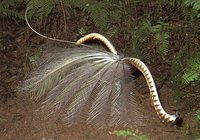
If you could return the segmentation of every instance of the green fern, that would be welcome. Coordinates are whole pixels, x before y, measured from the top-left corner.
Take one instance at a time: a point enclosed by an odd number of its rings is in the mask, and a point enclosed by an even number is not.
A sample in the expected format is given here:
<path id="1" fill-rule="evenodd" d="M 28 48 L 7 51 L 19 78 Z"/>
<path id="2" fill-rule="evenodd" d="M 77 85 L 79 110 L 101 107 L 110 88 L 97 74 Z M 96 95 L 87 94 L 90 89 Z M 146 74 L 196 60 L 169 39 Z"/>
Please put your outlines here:
<path id="1" fill-rule="evenodd" d="M 108 10 L 107 8 L 113 3 L 106 1 L 108 0 L 97 1 L 99 0 L 75 0 L 73 1 L 69 0 L 65 0 L 64 2 L 65 6 L 70 7 L 76 7 L 81 9 L 89 14 L 89 16 L 94 22 L 97 27 L 104 28 L 106 27 L 108 19 Z"/>
<path id="2" fill-rule="evenodd" d="M 183 85 L 182 84 L 182 78 L 181 78 L 184 72 L 185 67 L 187 60 L 187 55 L 186 55 L 188 51 L 188 47 L 186 46 L 182 46 L 178 53 L 176 53 L 172 61 L 171 66 L 172 70 L 171 68 L 171 78 L 173 82 L 175 88 L 176 87 L 179 91 L 180 87 L 181 89 Z"/>
<path id="3" fill-rule="evenodd" d="M 27 4 L 27 7 L 31 7 L 28 14 L 29 18 L 31 18 L 34 16 L 35 19 L 40 20 L 44 17 L 48 16 L 49 14 L 53 12 L 54 8 L 60 3 L 60 0 L 2 0 L 4 1 L 0 2 L 0 17 L 18 18 L 23 19 L 24 19 L 24 13 L 20 13 L 13 9 L 14 6 L 24 2 Z M 100 0 L 62 0 L 62 3 L 63 1 L 65 7 L 77 8 L 81 9 L 90 15 L 87 15 L 92 19 L 97 27 L 104 28 L 107 26 L 109 11 L 108 13 L 108 8 L 109 8 L 113 5 L 115 5 L 111 2 L 106 0 L 98 1 Z M 116 14 L 117 12 L 115 8 Z M 113 11 L 110 9 L 109 9 L 109 10 Z"/>
<path id="4" fill-rule="evenodd" d="M 186 0 L 185 3 L 187 6 L 191 6 L 192 8 L 196 10 L 200 10 L 200 1 L 198 0 Z"/>
<path id="5" fill-rule="evenodd" d="M 190 19 L 195 19 L 195 17 L 200 18 L 200 11 L 199 13 L 200 7 L 200 1 L 198 0 L 185 0 L 184 3 L 185 4 L 187 8 L 190 8 L 186 10 L 185 8 L 183 11 L 183 13 L 188 17 L 193 17 Z"/>
<path id="6" fill-rule="evenodd" d="M 114 1 L 104 0 L 98 1 L 100 0 L 62 0 L 63 3 L 66 8 L 70 8 L 77 9 L 84 11 L 88 15 L 84 18 L 91 18 L 95 25 L 101 29 L 104 29 L 108 26 L 108 20 L 111 26 L 114 23 L 119 22 L 120 17 L 121 13 L 120 8 L 119 10 L 118 5 L 119 1 Z M 45 1 L 37 0 L 30 0 L 28 3 L 28 7 L 31 7 L 31 10 L 29 12 L 29 18 L 33 17 L 33 16 L 37 18 L 35 19 L 41 19 L 44 17 L 49 15 L 53 10 L 60 2 L 59 0 L 43 0 Z M 110 18 L 110 22 L 109 20 Z"/>
<path id="7" fill-rule="evenodd" d="M 144 60 L 147 52 L 145 51 L 147 50 L 145 44 L 147 41 L 149 33 L 150 35 L 151 29 L 151 24 L 149 20 L 145 19 L 141 21 L 136 28 L 135 32 L 132 34 L 134 34 L 133 41 L 132 39 L 134 46 L 133 51 L 135 56 L 139 58 Z"/>
<path id="8" fill-rule="evenodd" d="M 155 36 L 157 40 L 158 40 L 160 44 L 159 51 L 162 56 L 165 56 L 167 54 L 169 45 L 169 40 L 168 42 L 169 37 L 169 33 L 167 32 L 162 32 L 155 35 Z"/>
<path id="9" fill-rule="evenodd" d="M 168 42 L 169 37 L 169 33 L 167 29 L 167 28 L 169 25 L 165 23 L 160 22 L 158 25 L 152 26 L 151 31 L 155 34 L 155 38 L 157 42 L 158 40 L 159 46 L 160 46 L 158 52 L 159 50 L 159 55 L 160 53 L 163 58 L 164 58 L 164 57 L 167 53 L 168 52 L 169 40 Z"/>
<path id="10" fill-rule="evenodd" d="M 183 18 L 184 17 L 186 21 L 191 21 L 195 20 L 200 17 L 200 11 L 199 13 L 200 7 L 200 1 L 198 0 L 159 0 L 159 3 L 158 3 L 161 7 L 165 7 L 168 6 L 173 9 L 177 9 L 178 12 L 182 11 L 182 13 L 179 13 L 181 17 L 183 14 Z M 172 10 L 171 12 L 173 12 Z"/>
<path id="11" fill-rule="evenodd" d="M 30 9 L 29 14 L 30 19 L 34 14 L 37 18 L 37 19 L 41 19 L 42 17 L 47 16 L 51 13 L 53 8 L 57 5 L 59 1 L 57 0 L 2 0 L 4 1 L 0 2 L 0 17 L 15 18 L 24 19 L 24 9 L 20 10 L 22 11 L 17 11 L 16 7 L 23 4 L 27 4 L 27 7 L 31 7 L 31 11 Z"/>
<path id="12" fill-rule="evenodd" d="M 154 36 L 156 43 L 157 41 L 159 46 L 158 50 L 159 54 L 164 58 L 168 51 L 169 41 L 168 42 L 169 37 L 169 33 L 167 29 L 167 28 L 169 25 L 161 22 L 154 26 L 151 25 L 150 21 L 146 19 L 141 22 L 136 29 L 135 34 L 135 38 L 133 39 L 135 43 L 134 44 L 134 51 L 138 56 L 136 57 L 142 58 L 140 57 L 145 58 L 146 54 L 147 54 L 146 49 L 147 51 L 147 44 L 145 47 L 145 42 L 147 42 L 148 37 L 151 32 Z"/>
<path id="13" fill-rule="evenodd" d="M 23 2 L 23 0 L 2 0 L 0 3 L 0 18 L 13 18 L 24 19 L 24 17 L 22 13 L 16 9 L 16 5 L 18 4 L 22 4 Z"/>
<path id="14" fill-rule="evenodd" d="M 30 0 L 27 5 L 27 7 L 30 7 L 29 16 L 29 18 L 32 18 L 34 16 L 38 19 L 42 19 L 42 18 L 47 16 L 51 13 L 53 9 L 59 2 L 58 0 L 41 0 L 43 1 L 39 0 Z"/>
<path id="15" fill-rule="evenodd" d="M 87 6 L 83 9 L 86 10 L 89 14 L 89 15 L 93 20 L 96 26 L 98 27 L 102 27 L 102 28 L 106 27 L 108 18 L 108 13 L 106 9 L 107 6 L 105 1 L 99 1 L 91 0 L 85 5 Z"/>
<path id="16" fill-rule="evenodd" d="M 183 75 L 182 78 L 182 82 L 188 84 L 192 83 L 190 82 L 200 81 L 200 53 L 198 54 L 196 55 L 198 56 L 195 56 L 189 61 L 188 62 Z"/>

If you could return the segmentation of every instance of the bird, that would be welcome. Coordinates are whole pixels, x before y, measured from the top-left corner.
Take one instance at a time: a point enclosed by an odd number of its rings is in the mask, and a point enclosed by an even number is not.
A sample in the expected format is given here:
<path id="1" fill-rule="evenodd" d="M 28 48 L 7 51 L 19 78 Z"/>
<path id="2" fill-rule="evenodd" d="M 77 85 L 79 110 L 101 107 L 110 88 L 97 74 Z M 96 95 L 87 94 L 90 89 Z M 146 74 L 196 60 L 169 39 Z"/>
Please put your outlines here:
<path id="1" fill-rule="evenodd" d="M 77 42 L 63 41 L 42 35 L 42 37 L 55 41 L 71 43 L 71 47 L 67 48 L 52 47 L 51 49 L 46 52 L 46 56 L 41 61 L 37 70 L 30 74 L 21 84 L 20 91 L 23 95 L 40 104 L 37 112 L 44 112 L 47 117 L 58 117 L 62 119 L 66 127 L 72 126 L 84 121 L 87 125 L 98 128 L 105 128 L 115 126 L 119 126 L 140 125 L 145 118 L 141 106 L 137 101 L 134 92 L 130 90 L 131 81 L 133 81 L 131 68 L 136 68 L 144 76 L 150 92 L 150 97 L 156 113 L 162 122 L 165 122 L 174 126 L 180 119 L 180 114 L 177 112 L 172 115 L 168 114 L 163 108 L 160 101 L 154 80 L 148 68 L 140 59 L 129 57 L 124 57 L 120 56 L 110 41 L 102 35 L 98 33 L 91 33 L 81 38 Z M 92 40 L 98 40 L 107 47 L 107 50 L 93 48 L 96 46 L 89 46 L 84 43 Z M 36 31 L 31 27 L 25 14 L 26 21 L 31 30 L 41 36 L 41 34 Z"/>

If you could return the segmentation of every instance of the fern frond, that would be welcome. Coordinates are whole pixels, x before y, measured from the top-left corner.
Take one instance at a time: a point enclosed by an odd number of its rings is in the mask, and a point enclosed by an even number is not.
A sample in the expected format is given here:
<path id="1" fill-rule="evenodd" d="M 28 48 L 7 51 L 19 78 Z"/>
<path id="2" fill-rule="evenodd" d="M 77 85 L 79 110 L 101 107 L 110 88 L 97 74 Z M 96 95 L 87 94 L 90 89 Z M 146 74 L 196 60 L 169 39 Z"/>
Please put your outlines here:
<path id="1" fill-rule="evenodd" d="M 198 0 L 186 0 L 185 3 L 187 6 L 191 6 L 193 9 L 200 10 L 200 1 Z"/>
<path id="2" fill-rule="evenodd" d="M 122 10 L 118 7 L 114 5 L 112 6 L 109 8 L 109 6 L 107 10 L 108 14 L 109 23 L 112 24 L 112 25 L 120 22 L 122 15 Z"/>
<path id="3" fill-rule="evenodd" d="M 107 24 L 108 17 L 108 13 L 106 9 L 107 6 L 105 1 L 99 1 L 93 0 L 89 0 L 87 4 L 86 3 L 86 7 L 84 7 L 84 10 L 88 12 L 90 17 L 92 18 L 94 22 L 97 27 L 101 27 L 104 28 Z"/>
<path id="4" fill-rule="evenodd" d="M 162 56 L 165 56 L 167 54 L 168 50 L 169 40 L 168 42 L 169 34 L 168 32 L 161 32 L 163 33 L 156 34 L 156 38 L 160 43 L 161 46 L 159 47 L 159 51 Z"/>
<path id="5" fill-rule="evenodd" d="M 143 58 L 145 55 L 145 47 L 144 45 L 147 40 L 147 36 L 150 34 L 151 30 L 151 23 L 146 19 L 142 21 L 141 21 L 137 27 L 136 26 L 136 31 L 135 31 L 133 40 L 134 44 L 134 48 L 133 49 L 136 55 L 136 57 L 140 58 L 141 59 L 145 59 Z"/>
<path id="6" fill-rule="evenodd" d="M 24 19 L 24 18 L 23 14 L 17 12 L 13 10 L 8 9 L 0 8 L 0 17 L 14 18 L 23 19 Z"/>
<path id="7" fill-rule="evenodd" d="M 106 27 L 108 19 L 108 16 L 113 13 L 108 12 L 108 9 L 114 5 L 114 3 L 104 0 L 103 1 L 93 0 L 64 0 L 63 2 L 65 7 L 79 8 L 80 9 L 88 13 L 90 18 L 92 19 L 97 27 L 104 28 Z M 32 7 L 29 13 L 29 18 L 30 18 L 34 15 L 38 18 L 42 18 L 49 15 L 52 11 L 54 7 L 58 4 L 59 4 L 59 0 L 42 0 L 44 1 L 38 0 L 31 0 L 28 2 L 28 6 L 31 7 Z M 119 14 L 119 10 L 116 10 L 116 7 L 115 10 L 117 14 L 118 12 Z M 114 17 L 115 16 L 110 16 L 110 17 Z M 116 13 L 115 15 L 116 18 Z"/>
<path id="8" fill-rule="evenodd" d="M 59 1 L 57 0 L 42 0 L 44 1 L 38 0 L 30 0 L 27 5 L 28 7 L 32 7 L 31 8 L 29 12 L 29 18 L 31 18 L 34 14 L 37 18 L 42 19 L 44 17 L 48 16 L 52 11 L 54 7 L 58 4 Z"/>
<path id="9" fill-rule="evenodd" d="M 152 32 L 155 33 L 155 37 L 156 41 L 158 41 L 160 46 L 159 49 L 160 50 L 158 50 L 162 57 L 163 57 L 167 54 L 168 50 L 169 40 L 168 42 L 169 36 L 169 32 L 167 30 L 168 24 L 164 23 L 160 22 L 162 23 L 159 23 L 159 24 L 152 27 Z"/>
<path id="10" fill-rule="evenodd" d="M 188 52 L 187 46 L 183 46 L 180 50 L 175 56 L 173 59 L 171 69 L 172 67 L 171 72 L 171 78 L 173 79 L 175 87 L 181 87 L 181 78 L 183 74 L 186 63 L 186 59 L 185 61 L 186 58 L 183 57 L 186 56 L 187 50 Z"/>
<path id="11" fill-rule="evenodd" d="M 190 84 L 192 82 L 196 81 L 200 81 L 200 54 L 198 54 L 198 55 L 189 61 L 187 67 L 186 65 L 186 69 L 182 77 L 182 82 L 186 84 Z"/>
<path id="12" fill-rule="evenodd" d="M 189 17 L 192 17 L 193 20 L 195 16 L 196 17 L 199 18 L 200 16 L 200 11 L 199 13 L 200 7 L 200 1 L 198 0 L 185 0 L 184 3 L 186 7 L 190 9 L 191 10 L 183 10 L 183 13 Z"/>
<path id="13" fill-rule="evenodd" d="M 97 27 L 101 27 L 102 28 L 106 27 L 108 18 L 108 14 L 109 14 L 107 10 L 107 7 L 112 3 L 107 1 L 103 0 L 105 1 L 91 0 L 84 0 L 86 1 L 78 0 L 70 1 L 72 0 L 67 0 L 63 3 L 65 3 L 65 6 L 70 7 L 70 6 L 75 7 L 77 7 L 83 10 L 89 14 L 89 16 L 94 22 Z"/>
<path id="14" fill-rule="evenodd" d="M 8 0 L 10 1 L 6 0 L 2 0 L 0 3 L 0 17 L 13 18 L 13 17 L 16 18 L 20 19 L 24 19 L 24 18 L 23 14 L 16 10 L 15 7 L 17 4 L 21 4 L 23 1 L 24 0 Z"/>

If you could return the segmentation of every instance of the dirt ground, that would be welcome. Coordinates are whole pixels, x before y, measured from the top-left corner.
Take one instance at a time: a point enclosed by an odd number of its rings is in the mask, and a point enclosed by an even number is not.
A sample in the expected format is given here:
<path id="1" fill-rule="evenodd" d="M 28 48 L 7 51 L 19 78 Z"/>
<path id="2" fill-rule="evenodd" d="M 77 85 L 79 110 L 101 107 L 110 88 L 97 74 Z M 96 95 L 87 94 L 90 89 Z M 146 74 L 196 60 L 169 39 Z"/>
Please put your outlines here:
<path id="1" fill-rule="evenodd" d="M 90 128 L 86 126 L 81 124 L 74 126 L 70 128 L 66 128 L 61 121 L 53 122 L 42 119 L 42 116 L 34 116 L 33 113 L 36 108 L 34 104 L 22 102 L 17 97 L 16 90 L 20 81 L 23 80 L 24 76 L 35 66 L 34 63 L 30 63 L 30 56 L 35 56 L 32 54 L 37 54 L 40 49 L 32 47 L 27 48 L 27 42 L 24 42 L 24 35 L 21 36 L 12 34 L 17 29 L 13 27 L 11 31 L 7 32 L 5 39 L 1 42 L 0 51 L 0 58 L 1 56 L 0 65 L 0 136 L 0 140 L 118 140 L 122 140 L 127 138 L 120 138 L 110 133 L 116 130 L 125 129 L 127 128 L 112 128 L 100 130 Z M 196 135 L 200 132 L 200 128 L 197 124 L 194 119 L 194 113 L 197 108 L 200 108 L 200 98 L 192 98 L 192 96 L 185 96 L 179 101 L 174 100 L 175 93 L 172 89 L 168 84 L 164 84 L 159 90 L 161 101 L 165 109 L 172 114 L 175 110 L 179 111 L 183 120 L 183 125 L 180 127 L 168 126 L 161 122 L 158 118 L 155 111 L 152 106 L 149 98 L 148 89 L 141 89 L 141 94 L 140 98 L 141 104 L 147 111 L 149 118 L 147 121 L 145 126 L 138 128 L 133 128 L 138 130 L 149 137 L 149 139 L 156 140 L 186 140 L 197 139 Z M 157 73 L 155 80 L 159 85 L 159 77 Z M 153 74 L 158 72 L 155 68 L 151 68 Z M 6 31 L 6 28 L 3 29 Z"/>

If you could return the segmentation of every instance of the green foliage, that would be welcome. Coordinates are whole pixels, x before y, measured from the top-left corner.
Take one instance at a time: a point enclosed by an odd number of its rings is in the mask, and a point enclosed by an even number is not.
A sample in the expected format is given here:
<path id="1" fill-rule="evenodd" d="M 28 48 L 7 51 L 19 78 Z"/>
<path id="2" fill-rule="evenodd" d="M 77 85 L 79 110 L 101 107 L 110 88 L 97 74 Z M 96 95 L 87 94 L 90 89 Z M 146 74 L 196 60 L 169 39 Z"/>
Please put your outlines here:
<path id="1" fill-rule="evenodd" d="M 2 0 L 0 3 L 0 18 L 13 18 L 13 19 L 15 18 L 20 19 L 24 19 L 24 14 L 22 14 L 20 7 L 16 6 L 22 4 L 23 4 L 23 0 Z"/>
<path id="2" fill-rule="evenodd" d="M 188 7 L 192 7 L 193 10 L 195 10 L 195 12 L 198 18 L 200 18 L 200 13 L 198 12 L 200 9 L 200 1 L 198 0 L 187 0 L 184 2 Z"/>
<path id="3" fill-rule="evenodd" d="M 177 14 L 179 13 L 180 15 L 178 16 L 182 17 L 183 16 L 186 21 L 191 21 L 195 20 L 200 17 L 199 8 L 200 10 L 200 4 L 199 0 L 159 0 L 159 3 L 160 7 L 166 7 L 166 5 L 173 9 L 174 8 L 176 8 L 178 12 Z M 179 12 L 181 11 L 182 13 Z M 173 10 L 172 12 L 174 12 Z"/>
<path id="4" fill-rule="evenodd" d="M 133 130 L 129 130 L 131 129 L 127 130 L 117 130 L 113 132 L 110 133 L 113 134 L 119 137 L 126 138 L 128 138 L 128 140 L 148 140 L 148 137 L 146 135 L 138 134 L 136 133 L 139 133 Z"/>
<path id="5" fill-rule="evenodd" d="M 176 53 L 173 53 L 173 57 L 171 58 L 165 58 L 167 63 L 171 64 L 171 70 L 172 68 L 171 75 L 172 79 L 175 90 L 177 92 L 178 96 L 180 96 L 181 90 L 185 87 L 189 85 L 198 85 L 200 81 L 200 56 L 199 54 L 200 48 L 198 44 L 200 43 L 199 41 L 200 25 L 199 15 L 200 11 L 200 1 L 198 0 L 159 0 L 158 4 L 161 9 L 165 9 L 172 16 L 168 16 L 164 17 L 166 21 L 171 24 L 166 25 L 165 27 L 169 29 L 170 33 L 170 35 L 181 36 L 185 39 L 179 38 L 181 39 L 176 41 L 177 43 L 181 45 L 177 51 L 176 49 Z M 165 40 L 166 40 L 166 44 L 167 45 L 163 45 L 163 50 L 166 50 L 163 52 L 168 52 L 170 48 L 165 46 L 169 46 L 170 42 L 169 41 L 167 42 L 168 39 L 170 39 L 169 32 L 166 34 L 162 36 L 166 36 L 164 37 L 160 37 L 164 39 L 162 42 L 165 44 Z M 178 18 L 177 19 L 174 23 L 174 18 Z M 163 55 L 163 53 L 160 54 Z"/>
<path id="6" fill-rule="evenodd" d="M 97 27 L 102 27 L 102 28 L 106 27 L 108 18 L 108 14 L 106 13 L 108 13 L 106 7 L 107 7 L 107 3 L 104 1 L 99 1 L 92 0 L 88 1 L 88 2 L 84 8 L 84 10 L 88 12 L 90 17 L 92 18 L 94 22 Z"/>
<path id="7" fill-rule="evenodd" d="M 169 45 L 169 40 L 168 42 L 169 37 L 169 33 L 168 28 L 167 30 L 168 24 L 166 23 L 160 22 L 160 23 L 154 26 L 153 25 L 151 29 L 152 31 L 155 35 L 155 38 L 157 42 L 158 42 L 160 47 L 159 48 L 158 50 L 162 57 L 165 58 L 163 57 L 167 54 Z"/>
<path id="8" fill-rule="evenodd" d="M 183 56 L 186 56 L 187 51 L 187 47 L 183 46 L 181 50 L 177 53 L 172 62 L 172 69 L 171 71 L 172 77 L 175 87 L 181 88 L 182 84 L 181 85 L 182 80 L 181 78 L 184 72 L 184 68 L 186 64 L 185 63 L 181 63 L 183 62 L 181 61 L 186 62 L 186 57 Z"/>
<path id="9" fill-rule="evenodd" d="M 118 130 L 120 131 L 115 131 L 114 134 L 115 134 L 119 137 L 128 137 L 132 136 L 132 132 L 128 130 Z"/>
<path id="10" fill-rule="evenodd" d="M 85 36 L 85 35 L 89 34 L 89 28 L 87 27 L 81 27 L 79 31 L 78 32 L 81 36 Z"/>
<path id="11" fill-rule="evenodd" d="M 88 15 L 94 22 L 97 27 L 105 28 L 107 24 L 108 18 L 112 15 L 116 17 L 120 15 L 117 15 L 119 12 L 112 2 L 105 0 L 100 1 L 96 0 L 48 0 L 8 0 L 3 0 L 0 5 L 0 17 L 4 16 L 8 18 L 19 18 L 23 19 L 24 17 L 24 13 L 20 13 L 16 11 L 16 9 L 12 7 L 14 6 L 23 3 L 27 4 L 27 7 L 30 7 L 29 16 L 29 18 L 35 17 L 35 19 L 40 20 L 44 17 L 45 17 L 52 13 L 57 5 L 59 5 L 61 1 L 63 3 L 65 7 L 76 8 L 77 8 L 81 9 L 87 13 L 88 13 Z M 113 12 L 111 7 L 115 7 Z M 112 12 L 109 13 L 108 10 L 111 10 Z"/>
<path id="12" fill-rule="evenodd" d="M 158 24 L 154 25 L 152 25 L 148 19 L 145 19 L 141 21 L 136 28 L 135 32 L 134 33 L 135 35 L 133 40 L 134 44 L 134 52 L 138 55 L 140 56 L 136 56 L 142 59 L 147 59 L 149 58 L 145 57 L 148 52 L 147 53 L 148 48 L 147 50 L 148 44 L 147 46 L 148 39 L 151 33 L 153 36 L 155 41 L 159 46 L 157 51 L 158 51 L 160 55 L 164 58 L 168 51 L 169 41 L 168 42 L 169 37 L 169 33 L 168 28 L 167 30 L 168 25 L 167 23 L 159 22 Z"/>
<path id="13" fill-rule="evenodd" d="M 200 122 L 200 110 L 197 110 L 195 115 L 195 119 L 199 124 Z"/>
<path id="14" fill-rule="evenodd" d="M 95 0 L 72 0 L 65 0 L 61 1 L 57 0 L 46 0 L 42 1 L 38 0 L 30 0 L 28 4 L 29 7 L 32 7 L 30 12 L 29 17 L 31 17 L 34 15 L 38 18 L 40 19 L 46 16 L 48 16 L 59 3 L 59 2 L 63 2 L 65 7 L 76 8 L 78 8 L 82 10 L 88 14 L 88 15 L 94 22 L 97 27 L 105 28 L 107 24 L 109 14 L 108 9 L 110 6 L 111 8 L 112 3 L 106 0 L 101 1 Z"/>
<path id="15" fill-rule="evenodd" d="M 196 85 L 200 82 L 200 57 L 199 53 L 195 53 L 193 49 L 186 46 L 183 46 L 180 50 L 176 55 L 172 62 L 172 69 L 171 73 L 172 75 L 172 79 L 174 83 L 175 88 L 177 88 L 174 90 L 177 90 L 177 94 L 181 92 L 180 90 L 186 86 L 191 84 Z"/>
<path id="16" fill-rule="evenodd" d="M 104 28 L 108 25 L 108 21 L 110 17 L 111 19 L 112 17 L 113 21 L 119 19 L 120 15 L 120 10 L 117 8 L 116 3 L 118 3 L 117 1 L 115 2 L 107 0 L 101 0 L 103 1 L 95 0 L 72 0 L 65 0 L 64 3 L 66 7 L 70 7 L 79 8 L 86 12 L 89 16 L 94 22 L 97 27 Z M 116 18 L 117 17 L 119 18 Z"/>
<path id="17" fill-rule="evenodd" d="M 200 53 L 199 53 L 190 60 L 189 61 L 186 66 L 185 69 L 184 73 L 182 77 L 183 83 L 189 84 L 189 83 L 197 81 L 200 81 Z"/>
<path id="18" fill-rule="evenodd" d="M 145 56 L 146 52 L 147 54 L 146 50 L 146 46 L 145 44 L 147 41 L 149 33 L 150 35 L 151 29 L 151 22 L 150 24 L 149 20 L 145 19 L 141 21 L 136 28 L 135 33 L 134 31 L 134 36 L 133 40 L 134 46 L 133 51 L 134 49 L 135 56 L 141 59 L 145 59 L 146 54 Z"/>
<path id="19" fill-rule="evenodd" d="M 57 0 L 41 0 L 43 1 L 39 0 L 30 0 L 29 2 L 28 0 L 27 7 L 30 7 L 29 16 L 30 18 L 34 16 L 32 15 L 36 16 L 36 18 L 41 20 L 42 18 L 47 16 L 52 12 L 53 8 L 57 5 L 59 1 Z"/>
<path id="20" fill-rule="evenodd" d="M 31 56 L 30 55 L 29 60 L 32 65 L 37 65 L 38 63 L 39 55 L 37 53 L 36 55 Z"/>

